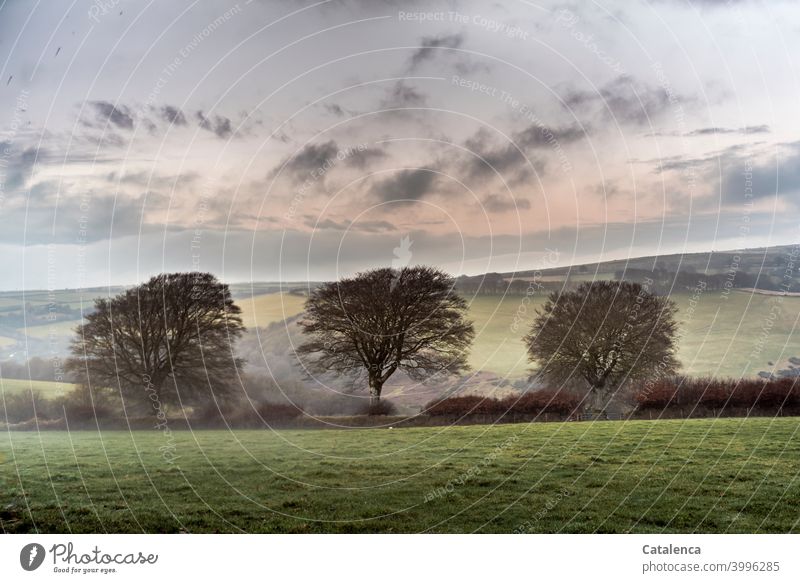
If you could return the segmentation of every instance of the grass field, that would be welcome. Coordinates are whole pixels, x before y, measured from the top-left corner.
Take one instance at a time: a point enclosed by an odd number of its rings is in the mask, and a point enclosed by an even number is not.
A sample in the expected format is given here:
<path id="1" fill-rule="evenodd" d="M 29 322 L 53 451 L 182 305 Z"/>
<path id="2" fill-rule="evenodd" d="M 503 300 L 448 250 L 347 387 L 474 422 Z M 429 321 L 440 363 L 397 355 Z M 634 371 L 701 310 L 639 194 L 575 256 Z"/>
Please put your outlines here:
<path id="1" fill-rule="evenodd" d="M 32 390 L 40 392 L 44 398 L 53 398 L 65 394 L 75 388 L 75 385 L 68 383 L 63 383 L 47 381 L 35 381 L 12 379 L 0 379 L 0 392 L 9 394 Z"/>
<path id="2" fill-rule="evenodd" d="M 701 376 L 706 375 L 739 377 L 743 375 L 754 376 L 760 371 L 770 369 L 769 362 L 782 362 L 793 356 L 800 356 L 800 297 L 786 297 L 779 300 L 773 296 L 732 291 L 724 300 L 719 292 L 707 292 L 691 310 L 691 296 L 687 293 L 673 294 L 672 299 L 678 304 L 682 335 L 678 342 L 680 359 L 684 373 Z M 474 368 L 486 370 L 514 378 L 523 375 L 529 367 L 522 338 L 531 325 L 535 310 L 545 302 L 542 295 L 530 297 L 530 303 L 523 304 L 521 297 L 478 296 L 471 301 L 471 313 L 477 333 L 471 355 L 471 363 Z M 766 329 L 768 335 L 761 346 L 761 335 Z"/>
<path id="3" fill-rule="evenodd" d="M 174 432 L 171 438 L 159 432 L 82 432 L 4 433 L 0 435 L 0 521 L 7 532 L 420 532 L 798 532 L 800 516 L 800 418 L 633 422 L 551 423 L 438 428 L 301 431 Z M 175 464 L 166 463 L 159 448 L 174 445 Z"/>

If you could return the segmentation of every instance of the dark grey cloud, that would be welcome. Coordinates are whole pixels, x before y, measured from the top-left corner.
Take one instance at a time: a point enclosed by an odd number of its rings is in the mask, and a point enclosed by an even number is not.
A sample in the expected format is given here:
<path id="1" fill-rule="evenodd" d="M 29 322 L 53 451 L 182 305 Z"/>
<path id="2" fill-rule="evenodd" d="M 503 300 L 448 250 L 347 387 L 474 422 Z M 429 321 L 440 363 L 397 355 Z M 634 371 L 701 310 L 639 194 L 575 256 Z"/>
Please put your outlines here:
<path id="1" fill-rule="evenodd" d="M 195 115 L 201 128 L 213 133 L 218 137 L 222 139 L 228 139 L 232 134 L 232 127 L 231 120 L 225 116 L 214 115 L 213 118 L 208 117 L 201 111 L 197 111 Z"/>
<path id="2" fill-rule="evenodd" d="M 153 191 L 136 196 L 116 196 L 95 191 L 89 191 L 82 197 L 59 196 L 57 204 L 53 195 L 60 189 L 57 181 L 38 182 L 31 190 L 37 194 L 28 198 L 25 205 L 20 201 L 4 208 L 4 228 L 0 230 L 0 242 L 6 243 L 31 245 L 58 244 L 74 244 L 79 238 L 88 243 L 134 235 L 145 233 L 163 232 L 165 226 L 147 222 L 147 211 L 164 208 L 169 198 Z"/>
<path id="3" fill-rule="evenodd" d="M 800 205 L 800 141 L 784 145 L 755 158 L 744 155 L 727 155 L 720 158 L 719 163 L 722 176 L 720 191 L 723 200 L 730 203 L 743 203 L 748 200 L 750 191 L 754 200 L 775 197 L 782 197 L 790 200 L 795 204 Z"/>
<path id="4" fill-rule="evenodd" d="M 369 166 L 374 162 L 378 160 L 385 159 L 387 156 L 386 152 L 377 148 L 369 148 L 362 150 L 353 150 L 347 160 L 349 166 L 362 170 Z"/>
<path id="5" fill-rule="evenodd" d="M 649 137 L 697 137 L 713 135 L 750 135 L 771 133 L 771 129 L 769 125 L 763 124 L 762 125 L 746 126 L 737 128 L 723 127 L 704 127 L 686 132 L 679 132 L 675 131 L 669 132 L 653 132 L 644 134 Z"/>
<path id="6" fill-rule="evenodd" d="M 800 141 L 777 145 L 753 144 L 737 144 L 718 151 L 695 157 L 677 156 L 647 160 L 632 160 L 633 163 L 652 165 L 654 174 L 678 173 L 682 176 L 692 176 L 695 182 L 706 189 L 698 192 L 708 195 L 705 202 L 715 206 L 720 200 L 723 204 L 739 206 L 748 202 L 774 197 L 780 197 L 800 206 Z"/>
<path id="7" fill-rule="evenodd" d="M 107 181 L 112 184 L 118 184 L 131 185 L 147 189 L 157 189 L 167 191 L 173 191 L 178 188 L 192 185 L 196 183 L 200 178 L 199 174 L 192 172 L 187 172 L 177 175 L 163 174 L 157 171 L 152 170 L 120 173 L 116 171 L 112 171 L 106 175 Z"/>
<path id="8" fill-rule="evenodd" d="M 382 202 L 396 202 L 400 201 L 409 202 L 422 199 L 436 191 L 437 175 L 434 171 L 425 168 L 401 170 L 395 175 L 379 182 L 372 190 L 375 197 Z"/>
<path id="9" fill-rule="evenodd" d="M 159 113 L 162 119 L 167 122 L 179 126 L 186 126 L 188 122 L 184 114 L 180 108 L 174 106 L 166 105 L 160 108 Z"/>
<path id="10" fill-rule="evenodd" d="M 529 160 L 537 172 L 542 172 L 544 168 L 542 161 L 529 152 L 542 152 L 551 151 L 560 157 L 564 156 L 563 150 L 564 146 L 582 139 L 586 134 L 584 130 L 578 126 L 550 127 L 533 123 L 523 129 L 513 133 L 511 142 L 504 145 L 496 146 L 490 133 L 483 128 L 466 141 L 465 146 L 477 156 L 468 162 L 470 176 L 492 175 L 496 172 L 503 174 L 527 167 Z"/>
<path id="11" fill-rule="evenodd" d="M 324 107 L 327 112 L 338 117 L 344 117 L 345 111 L 341 106 L 335 103 L 330 104 L 325 104 Z"/>
<path id="12" fill-rule="evenodd" d="M 427 100 L 425 95 L 417 89 L 409 85 L 403 81 L 398 81 L 390 88 L 387 95 L 381 102 L 381 106 L 385 108 L 402 107 L 416 107 L 425 105 Z"/>
<path id="13" fill-rule="evenodd" d="M 558 144 L 568 144 L 581 139 L 586 135 L 586 131 L 582 128 L 578 126 L 553 127 L 553 128 L 537 124 L 532 124 L 524 129 L 514 133 L 513 136 L 514 142 L 521 147 L 531 149 L 554 147 Z"/>
<path id="14" fill-rule="evenodd" d="M 129 108 L 123 105 L 115 105 L 106 101 L 92 101 L 88 103 L 93 109 L 95 113 L 97 121 L 104 125 L 111 124 L 121 129 L 133 129 L 134 121 Z"/>
<path id="15" fill-rule="evenodd" d="M 592 189 L 593 193 L 605 199 L 611 199 L 618 196 L 624 192 L 624 191 L 616 182 L 606 181 L 595 185 Z"/>
<path id="16" fill-rule="evenodd" d="M 480 201 L 484 209 L 491 213 L 501 213 L 518 210 L 527 210 L 531 208 L 531 204 L 529 200 L 525 198 L 518 198 L 514 199 L 511 195 L 503 196 L 496 194 L 488 194 Z"/>
<path id="17" fill-rule="evenodd" d="M 608 120 L 613 120 L 617 123 L 625 123 L 637 125 L 647 125 L 672 107 L 684 106 L 696 100 L 692 97 L 673 94 L 673 103 L 668 93 L 664 88 L 647 85 L 628 75 L 622 75 L 598 89 L 589 91 L 581 90 L 572 90 L 567 93 L 564 99 L 565 104 L 570 108 L 593 115 L 598 115 Z"/>
<path id="18" fill-rule="evenodd" d="M 286 159 L 271 172 L 269 176 L 276 176 L 278 172 L 284 172 L 290 174 L 296 179 L 305 180 L 312 172 L 321 170 L 330 161 L 335 160 L 339 151 L 339 147 L 335 141 L 331 140 L 318 144 L 307 144 L 296 154 Z"/>
<path id="19" fill-rule="evenodd" d="M 7 162 L 4 168 L 0 165 L 0 186 L 2 186 L 1 192 L 9 192 L 17 190 L 24 187 L 33 174 L 34 168 L 38 161 L 40 154 L 45 152 L 34 147 L 29 147 L 18 151 L 10 141 L 0 142 L 0 151 L 5 157 Z"/>
<path id="20" fill-rule="evenodd" d="M 739 128 L 711 127 L 700 128 L 683 134 L 688 137 L 722 134 L 734 134 L 745 135 L 770 133 L 770 126 L 766 125 L 758 125 L 756 126 L 747 126 Z"/>
<path id="21" fill-rule="evenodd" d="M 319 220 L 315 218 L 308 217 L 304 222 L 308 227 L 321 230 L 345 231 L 367 233 L 377 233 L 392 232 L 397 229 L 392 223 L 382 220 L 352 222 L 344 220 L 338 221 L 331 219 L 325 219 Z"/>
<path id="22" fill-rule="evenodd" d="M 452 49 L 459 48 L 463 43 L 463 35 L 459 34 L 450 34 L 448 35 L 430 36 L 421 38 L 420 47 L 412 55 L 410 59 L 410 68 L 415 68 L 424 62 L 431 59 L 435 56 L 437 49 Z"/>

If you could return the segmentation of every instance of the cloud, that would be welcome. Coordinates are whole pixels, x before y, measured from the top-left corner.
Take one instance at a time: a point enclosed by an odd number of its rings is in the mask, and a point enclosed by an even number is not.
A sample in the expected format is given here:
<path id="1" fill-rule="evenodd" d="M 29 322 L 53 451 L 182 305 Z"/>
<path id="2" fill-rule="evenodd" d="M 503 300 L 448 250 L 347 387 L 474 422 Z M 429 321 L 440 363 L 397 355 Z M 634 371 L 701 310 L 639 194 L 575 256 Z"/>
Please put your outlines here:
<path id="1" fill-rule="evenodd" d="M 0 164 L 0 193 L 13 191 L 24 187 L 32 176 L 35 166 L 39 160 L 40 155 L 44 155 L 45 151 L 32 147 L 26 148 L 17 152 L 10 141 L 0 142 L 0 153 L 8 152 L 8 163 L 5 168 Z"/>
<path id="2" fill-rule="evenodd" d="M 416 89 L 410 86 L 403 81 L 397 81 L 390 89 L 387 95 L 381 102 L 381 106 L 385 108 L 404 107 L 412 107 L 423 106 L 426 102 L 426 96 Z"/>
<path id="3" fill-rule="evenodd" d="M 330 161 L 336 159 L 339 148 L 335 141 L 331 140 L 320 144 L 307 144 L 296 154 L 287 159 L 276 167 L 271 174 L 273 177 L 282 167 L 284 172 L 291 174 L 296 178 L 300 178 L 304 179 L 313 172 L 321 169 Z"/>
<path id="4" fill-rule="evenodd" d="M 649 86 L 627 75 L 623 75 L 613 80 L 595 91 L 587 91 L 575 90 L 568 92 L 564 100 L 567 106 L 587 113 L 596 114 L 607 119 L 612 119 L 619 123 L 625 123 L 637 125 L 646 125 L 672 107 L 670 96 L 664 88 Z M 694 98 L 674 94 L 673 98 L 679 104 L 694 102 Z"/>
<path id="5" fill-rule="evenodd" d="M 748 202 L 778 197 L 800 206 L 800 141 L 788 143 L 767 145 L 762 143 L 733 145 L 719 151 L 696 157 L 673 156 L 661 159 L 641 160 L 631 162 L 654 165 L 653 173 L 659 174 L 675 172 L 683 176 L 692 176 L 698 185 L 708 185 L 706 189 L 697 193 L 706 195 L 706 203 L 716 205 L 719 199 L 723 204 L 739 206 Z"/>
<path id="6" fill-rule="evenodd" d="M 741 135 L 762 134 L 771 132 L 770 126 L 766 125 L 758 125 L 756 126 L 749 126 L 738 128 L 710 127 L 700 128 L 683 134 L 684 136 L 689 137 L 723 134 L 737 134 Z"/>
<path id="7" fill-rule="evenodd" d="M 346 113 L 344 109 L 338 104 L 333 103 L 331 104 L 325 104 L 324 107 L 327 112 L 337 117 L 343 117 Z"/>
<path id="8" fill-rule="evenodd" d="M 771 129 L 769 125 L 758 125 L 735 128 L 725 127 L 705 127 L 682 133 L 677 131 L 669 132 L 653 132 L 645 134 L 648 137 L 697 137 L 711 135 L 750 135 L 771 133 Z"/>
<path id="9" fill-rule="evenodd" d="M 106 101 L 93 101 L 88 103 L 94 110 L 98 122 L 104 125 L 111 124 L 122 129 L 133 129 L 134 121 L 129 109 L 123 105 L 114 105 Z"/>
<path id="10" fill-rule="evenodd" d="M 375 197 L 382 202 L 410 202 L 422 199 L 434 192 L 437 180 L 437 174 L 432 170 L 424 168 L 410 169 L 401 171 L 394 176 L 378 183 L 373 190 Z"/>
<path id="11" fill-rule="evenodd" d="M 413 69 L 435 56 L 436 49 L 443 48 L 455 49 L 460 47 L 463 43 L 463 35 L 459 34 L 446 35 L 423 37 L 421 40 L 421 46 L 412 55 L 410 61 L 410 68 Z"/>
<path id="12" fill-rule="evenodd" d="M 383 150 L 375 148 L 368 148 L 363 150 L 353 150 L 347 160 L 348 164 L 353 167 L 363 170 L 373 162 L 387 157 L 387 154 Z"/>
<path id="13" fill-rule="evenodd" d="M 523 198 L 514 199 L 510 195 L 505 197 L 497 194 L 489 194 L 482 199 L 481 204 L 488 212 L 495 213 L 502 213 L 517 210 L 527 210 L 531 208 L 530 200 Z"/>
<path id="14" fill-rule="evenodd" d="M 309 227 L 320 230 L 346 231 L 368 233 L 381 233 L 395 231 L 396 227 L 392 223 L 383 220 L 350 222 L 345 220 L 339 221 L 328 219 L 319 220 L 309 217 L 303 222 Z"/>
<path id="15" fill-rule="evenodd" d="M 470 176 L 474 177 L 514 171 L 528 166 L 526 156 L 537 172 L 542 172 L 544 167 L 541 161 L 527 153 L 531 151 L 551 151 L 560 157 L 564 156 L 563 147 L 584 137 L 586 131 L 577 126 L 567 126 L 559 128 L 551 128 L 537 123 L 533 123 L 523 129 L 512 134 L 510 143 L 499 146 L 494 146 L 489 132 L 484 127 L 465 142 L 465 147 L 477 155 L 468 162 Z"/>
<path id="16" fill-rule="evenodd" d="M 750 187 L 753 200 L 775 197 L 789 198 L 795 205 L 800 205 L 800 141 L 779 146 L 779 147 L 757 157 L 752 157 L 745 154 L 722 156 L 720 160 L 722 178 L 720 190 L 723 200 L 730 203 L 746 203 Z M 709 173 L 712 177 L 719 170 L 714 169 Z"/>
<path id="17" fill-rule="evenodd" d="M 37 194 L 28 198 L 27 202 L 9 205 L 4 210 L 5 227 L 0 232 L 0 243 L 33 245 L 54 244 L 74 244 L 77 238 L 89 243 L 105 240 L 112 236 L 116 239 L 127 236 L 164 231 L 165 226 L 146 221 L 148 211 L 163 209 L 169 198 L 153 191 L 136 196 L 117 196 L 91 190 L 84 193 L 79 197 L 66 194 L 56 181 L 39 182 L 32 188 Z M 53 196 L 56 192 L 60 192 L 57 205 Z"/>
<path id="18" fill-rule="evenodd" d="M 166 105 L 160 108 L 159 113 L 162 119 L 167 122 L 177 126 L 186 126 L 188 122 L 183 112 L 178 108 L 170 105 Z"/>
<path id="19" fill-rule="evenodd" d="M 227 117 L 216 115 L 212 118 L 206 117 L 202 111 L 197 111 L 195 115 L 201 128 L 213 133 L 218 137 L 222 139 L 228 139 L 232 134 L 232 129 L 231 120 Z"/>

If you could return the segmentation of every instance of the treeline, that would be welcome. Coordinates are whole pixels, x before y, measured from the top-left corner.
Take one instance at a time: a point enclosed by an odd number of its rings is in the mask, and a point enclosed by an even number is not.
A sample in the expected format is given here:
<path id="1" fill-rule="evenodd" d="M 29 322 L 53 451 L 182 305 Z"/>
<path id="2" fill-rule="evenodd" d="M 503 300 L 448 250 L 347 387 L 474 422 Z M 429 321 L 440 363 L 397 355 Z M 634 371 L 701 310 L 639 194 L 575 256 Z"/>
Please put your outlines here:
<path id="1" fill-rule="evenodd" d="M 455 289 L 463 295 L 471 296 L 476 295 L 532 295 L 536 293 L 547 293 L 560 290 L 565 286 L 565 281 L 543 281 L 537 276 L 531 276 L 524 279 L 515 279 L 508 281 L 509 277 L 498 273 L 488 273 L 480 276 L 461 276 L 455 279 Z"/>
<path id="2" fill-rule="evenodd" d="M 763 272 L 756 274 L 734 269 L 722 272 L 706 273 L 692 270 L 648 269 L 630 268 L 614 271 L 614 280 L 646 284 L 652 292 L 664 295 L 670 292 L 692 290 L 701 283 L 707 291 L 743 288 L 755 288 L 774 291 L 779 291 L 785 283 L 782 269 L 774 274 L 775 268 L 765 268 Z M 463 295 L 529 295 L 570 289 L 581 283 L 574 276 L 580 276 L 580 280 L 585 280 L 591 272 L 575 270 L 570 274 L 552 274 L 548 271 L 541 274 L 530 274 L 513 276 L 496 273 L 489 273 L 478 276 L 461 276 L 456 279 L 456 289 Z M 563 279 L 554 276 L 561 275 Z"/>
<path id="3" fill-rule="evenodd" d="M 665 294 L 676 291 L 683 291 L 695 289 L 701 283 L 706 291 L 711 291 L 740 288 L 758 288 L 771 290 L 776 289 L 780 282 L 775 282 L 767 275 L 757 276 L 746 272 L 706 273 L 691 271 L 681 271 L 677 272 L 664 269 L 649 270 L 645 269 L 627 269 L 615 271 L 615 279 L 628 281 L 643 284 L 647 283 L 650 289 L 656 293 Z"/>

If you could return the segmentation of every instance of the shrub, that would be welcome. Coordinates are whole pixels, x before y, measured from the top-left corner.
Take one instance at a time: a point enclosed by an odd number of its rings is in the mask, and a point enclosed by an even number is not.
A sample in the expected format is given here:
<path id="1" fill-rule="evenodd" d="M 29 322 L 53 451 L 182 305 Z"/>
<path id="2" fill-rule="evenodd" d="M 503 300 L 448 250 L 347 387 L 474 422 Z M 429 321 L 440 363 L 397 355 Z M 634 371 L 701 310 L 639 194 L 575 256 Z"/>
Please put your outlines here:
<path id="1" fill-rule="evenodd" d="M 262 419 L 268 422 L 277 422 L 293 420 L 304 414 L 304 411 L 293 404 L 287 403 L 262 402 L 256 405 L 256 410 Z"/>
<path id="2" fill-rule="evenodd" d="M 431 416 L 457 416 L 461 417 L 469 415 L 486 414 L 498 413 L 501 409 L 501 403 L 497 399 L 472 395 L 463 396 L 451 397 L 428 403 L 422 411 Z"/>
<path id="3" fill-rule="evenodd" d="M 637 406 L 641 410 L 692 409 L 696 408 L 720 410 L 727 410 L 735 408 L 756 408 L 761 411 L 776 411 L 782 407 L 800 405 L 800 386 L 792 379 L 775 379 L 771 380 L 755 379 L 723 379 L 677 377 L 666 379 L 638 388 L 634 396 Z"/>
<path id="4" fill-rule="evenodd" d="M 547 413 L 562 415 L 568 415 L 579 409 L 583 401 L 577 394 L 564 390 L 555 390 L 545 389 L 527 392 L 518 397 L 514 396 L 505 398 L 502 402 L 506 411 L 521 414 L 532 414 L 537 415 Z"/>
<path id="5" fill-rule="evenodd" d="M 499 416 L 507 414 L 537 415 L 547 413 L 562 415 L 568 415 L 579 409 L 581 405 L 581 399 L 577 394 L 562 390 L 540 390 L 528 392 L 521 395 L 510 396 L 500 400 L 494 398 L 471 395 L 447 398 L 429 403 L 424 410 L 431 416 L 445 416 L 462 417 L 472 415 L 494 415 Z"/>
<path id="6" fill-rule="evenodd" d="M 44 398 L 39 391 L 24 391 L 4 394 L 0 403 L 4 404 L 1 421 L 12 423 L 17 423 L 27 421 L 35 418 L 42 419 L 49 419 L 54 418 L 54 408 L 52 402 Z"/>
<path id="7" fill-rule="evenodd" d="M 362 407 L 359 414 L 363 415 L 378 416 L 386 416 L 395 415 L 397 411 L 396 407 L 392 402 L 385 399 L 382 399 L 376 403 L 370 403 Z"/>
<path id="8" fill-rule="evenodd" d="M 91 390 L 83 385 L 79 385 L 63 397 L 58 398 L 53 401 L 53 408 L 59 411 L 59 417 L 65 416 L 68 423 L 82 423 L 114 417 L 115 410 L 108 390 L 102 389 Z"/>

